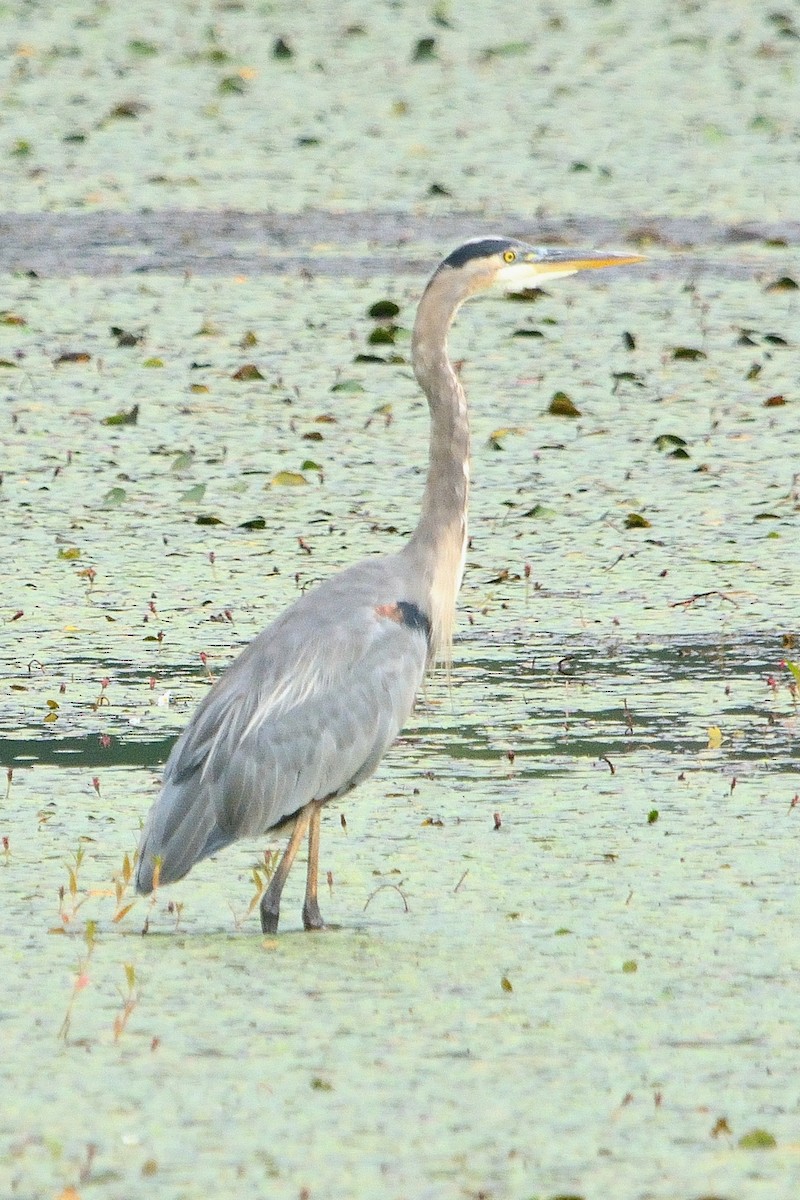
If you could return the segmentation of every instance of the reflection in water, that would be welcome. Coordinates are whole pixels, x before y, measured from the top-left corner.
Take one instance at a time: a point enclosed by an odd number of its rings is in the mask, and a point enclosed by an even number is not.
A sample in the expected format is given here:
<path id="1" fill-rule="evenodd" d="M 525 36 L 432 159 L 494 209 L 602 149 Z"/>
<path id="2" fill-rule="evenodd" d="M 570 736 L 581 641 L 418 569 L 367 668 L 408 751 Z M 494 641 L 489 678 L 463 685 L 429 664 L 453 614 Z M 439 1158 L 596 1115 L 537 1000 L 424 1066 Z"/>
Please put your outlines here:
<path id="1" fill-rule="evenodd" d="M 794 769 L 792 733 L 797 717 L 796 704 L 778 667 L 782 652 L 778 638 L 758 634 L 727 641 L 669 638 L 609 646 L 584 639 L 567 641 L 537 637 L 535 660 L 528 645 L 464 640 L 458 647 L 451 693 L 443 679 L 431 681 L 402 740 L 403 752 L 421 770 L 431 767 L 455 778 L 472 763 L 495 762 L 511 754 L 518 775 L 560 775 L 569 770 L 570 760 L 609 757 L 613 762 L 646 752 L 661 763 L 695 754 L 707 747 L 709 726 L 720 726 L 724 735 L 720 761 L 759 760 L 773 773 Z M 0 721 L 0 762 L 9 767 L 40 764 L 91 769 L 116 766 L 162 767 L 183 724 L 183 710 L 160 709 L 157 730 L 148 722 L 155 710 L 128 705 L 124 703 L 75 715 L 65 722 L 20 731 L 9 708 Z M 194 674 L 174 682 L 188 709 L 208 683 Z M 119 671 L 115 676 L 117 692 L 139 694 L 145 678 L 141 673 Z M 74 671 L 97 673 L 98 663 L 74 662 Z"/>

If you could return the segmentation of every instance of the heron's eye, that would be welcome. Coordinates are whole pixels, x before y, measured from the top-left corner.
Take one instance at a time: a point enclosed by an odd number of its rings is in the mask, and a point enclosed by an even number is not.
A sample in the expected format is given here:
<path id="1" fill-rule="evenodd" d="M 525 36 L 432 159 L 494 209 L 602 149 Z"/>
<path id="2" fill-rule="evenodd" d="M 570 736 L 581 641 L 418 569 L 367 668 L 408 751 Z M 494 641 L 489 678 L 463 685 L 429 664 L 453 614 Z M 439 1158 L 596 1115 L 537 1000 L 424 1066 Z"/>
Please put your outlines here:
<path id="1" fill-rule="evenodd" d="M 509 264 L 515 261 L 516 257 L 516 252 L 510 249 L 503 252 L 503 258 L 504 262 Z"/>

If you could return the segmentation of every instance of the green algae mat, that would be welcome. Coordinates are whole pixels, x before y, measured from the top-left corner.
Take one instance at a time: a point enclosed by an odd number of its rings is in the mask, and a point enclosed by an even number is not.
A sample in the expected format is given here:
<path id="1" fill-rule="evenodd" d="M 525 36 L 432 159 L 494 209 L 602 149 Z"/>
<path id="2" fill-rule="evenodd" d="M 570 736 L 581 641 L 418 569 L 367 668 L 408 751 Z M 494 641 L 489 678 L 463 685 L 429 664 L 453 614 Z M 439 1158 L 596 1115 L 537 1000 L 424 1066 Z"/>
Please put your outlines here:
<path id="1" fill-rule="evenodd" d="M 558 6 L 367 4 L 0 4 L 4 48 L 0 102 L 0 369 L 2 604 L 0 743 L 0 1195 L 35 1200 L 240 1197 L 538 1200 L 792 1200 L 800 1188 L 797 911 L 800 432 L 796 108 L 800 15 L 742 3 L 644 6 L 576 1 Z M 262 938 L 255 907 L 279 841 L 240 843 L 149 900 L 131 895 L 130 862 L 170 746 L 216 674 L 300 589 L 364 555 L 396 548 L 415 523 L 427 452 L 427 410 L 411 375 L 409 331 L 425 276 L 461 238 L 490 231 L 648 255 L 639 267 L 561 282 L 526 300 L 486 299 L 461 312 L 451 342 L 473 410 L 471 536 L 451 675 L 433 675 L 409 724 L 373 779 L 325 814 L 320 905 L 332 928 L 312 936 L 300 929 L 302 869 L 288 880 L 280 935 Z"/>

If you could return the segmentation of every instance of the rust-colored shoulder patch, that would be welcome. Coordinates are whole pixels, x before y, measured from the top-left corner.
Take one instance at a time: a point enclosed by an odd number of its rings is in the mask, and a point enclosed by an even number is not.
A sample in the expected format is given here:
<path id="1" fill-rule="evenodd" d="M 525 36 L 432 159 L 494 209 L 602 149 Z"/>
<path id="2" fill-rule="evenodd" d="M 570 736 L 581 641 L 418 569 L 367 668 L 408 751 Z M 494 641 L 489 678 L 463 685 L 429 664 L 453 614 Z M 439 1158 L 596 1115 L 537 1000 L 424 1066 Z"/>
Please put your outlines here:
<path id="1" fill-rule="evenodd" d="M 399 601 L 388 604 L 376 605 L 374 611 L 378 617 L 382 617 L 407 626 L 413 630 L 420 630 L 430 640 L 431 627 L 430 620 L 426 615 L 416 604 L 406 601 Z"/>
<path id="2" fill-rule="evenodd" d="M 387 618 L 401 624 L 403 623 L 403 615 L 398 604 L 395 603 L 391 604 L 386 604 L 375 606 L 376 615 Z"/>

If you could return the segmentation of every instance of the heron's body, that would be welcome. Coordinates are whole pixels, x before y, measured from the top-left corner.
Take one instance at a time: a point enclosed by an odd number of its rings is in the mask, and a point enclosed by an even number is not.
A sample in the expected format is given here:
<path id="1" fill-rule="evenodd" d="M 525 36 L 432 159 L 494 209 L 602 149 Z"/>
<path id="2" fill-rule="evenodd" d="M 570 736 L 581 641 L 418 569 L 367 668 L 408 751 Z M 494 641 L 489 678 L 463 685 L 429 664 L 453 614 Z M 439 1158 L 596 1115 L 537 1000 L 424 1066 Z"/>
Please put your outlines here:
<path id="1" fill-rule="evenodd" d="M 148 817 L 139 854 L 136 888 L 143 893 L 183 877 L 196 862 L 244 836 L 258 836 L 294 821 L 292 840 L 260 904 L 264 931 L 277 929 L 281 890 L 304 832 L 309 829 L 309 861 L 303 917 L 307 929 L 322 925 L 316 898 L 320 811 L 325 802 L 348 792 L 372 773 L 409 716 L 426 669 L 437 658 L 449 658 L 456 597 L 463 573 L 469 474 L 469 431 L 465 395 L 447 354 L 447 331 L 460 303 L 498 280 L 517 285 L 578 270 L 636 261 L 638 256 L 568 255 L 559 251 L 537 250 L 508 238 L 467 242 L 439 265 L 419 304 L 412 347 L 415 374 L 431 405 L 430 461 L 420 520 L 411 538 L 399 554 L 369 558 L 324 581 L 290 606 L 243 651 L 208 693 L 175 746 L 165 769 L 163 788 Z"/>

